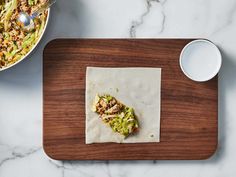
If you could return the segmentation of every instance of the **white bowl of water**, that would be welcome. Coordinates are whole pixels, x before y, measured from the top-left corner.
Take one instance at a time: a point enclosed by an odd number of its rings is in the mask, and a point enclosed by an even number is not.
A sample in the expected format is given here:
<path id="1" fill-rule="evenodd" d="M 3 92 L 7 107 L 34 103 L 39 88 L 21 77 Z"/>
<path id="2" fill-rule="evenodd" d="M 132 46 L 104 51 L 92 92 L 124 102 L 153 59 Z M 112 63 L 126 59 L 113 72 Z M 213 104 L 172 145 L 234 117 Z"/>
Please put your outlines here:
<path id="1" fill-rule="evenodd" d="M 189 78 L 195 81 L 202 82 L 207 81 L 211 79 L 216 76 L 220 69 L 222 64 L 222 57 L 220 51 L 217 47 L 216 45 L 209 41 L 204 39 L 198 39 L 200 40 L 195 40 L 187 44 L 183 49 L 180 55 L 180 66 L 184 74 Z"/>

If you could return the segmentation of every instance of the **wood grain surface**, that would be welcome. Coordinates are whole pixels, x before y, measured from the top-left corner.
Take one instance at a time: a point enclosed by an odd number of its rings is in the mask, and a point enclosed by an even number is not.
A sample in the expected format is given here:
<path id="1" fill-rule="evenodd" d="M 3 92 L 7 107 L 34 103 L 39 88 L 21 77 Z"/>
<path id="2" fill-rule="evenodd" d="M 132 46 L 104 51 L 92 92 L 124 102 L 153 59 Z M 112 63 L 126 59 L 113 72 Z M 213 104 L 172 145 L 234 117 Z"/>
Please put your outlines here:
<path id="1" fill-rule="evenodd" d="M 217 77 L 207 82 L 201 83 L 192 81 L 183 74 L 179 66 L 179 56 L 182 48 L 193 39 L 81 39 L 58 39 L 50 42 L 45 48 L 43 56 L 43 144 L 44 150 L 51 158 L 59 160 L 145 160 L 168 159 L 205 159 L 211 156 L 215 151 L 217 147 L 218 113 L 218 81 Z M 161 94 L 161 143 L 146 143 L 126 144 L 106 143 L 85 145 L 85 74 L 87 66 L 114 67 L 158 67 L 162 68 Z"/>

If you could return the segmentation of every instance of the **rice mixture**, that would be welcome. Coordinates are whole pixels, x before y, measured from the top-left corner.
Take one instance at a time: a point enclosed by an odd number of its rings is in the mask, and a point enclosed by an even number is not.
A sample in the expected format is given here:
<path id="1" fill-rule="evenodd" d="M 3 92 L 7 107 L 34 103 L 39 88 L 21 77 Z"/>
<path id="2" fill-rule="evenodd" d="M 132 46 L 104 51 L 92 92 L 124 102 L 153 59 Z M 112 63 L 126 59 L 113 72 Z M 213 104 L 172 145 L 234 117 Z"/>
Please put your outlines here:
<path id="1" fill-rule="evenodd" d="M 0 69 L 9 66 L 13 64 L 19 60 L 27 54 L 37 41 L 42 33 L 45 26 L 47 16 L 47 12 L 41 14 L 39 18 L 34 19 L 35 28 L 31 31 L 26 31 L 21 28 L 17 23 L 17 18 L 20 12 L 26 12 L 31 15 L 35 10 L 43 5 L 47 0 L 0 0 Z"/>

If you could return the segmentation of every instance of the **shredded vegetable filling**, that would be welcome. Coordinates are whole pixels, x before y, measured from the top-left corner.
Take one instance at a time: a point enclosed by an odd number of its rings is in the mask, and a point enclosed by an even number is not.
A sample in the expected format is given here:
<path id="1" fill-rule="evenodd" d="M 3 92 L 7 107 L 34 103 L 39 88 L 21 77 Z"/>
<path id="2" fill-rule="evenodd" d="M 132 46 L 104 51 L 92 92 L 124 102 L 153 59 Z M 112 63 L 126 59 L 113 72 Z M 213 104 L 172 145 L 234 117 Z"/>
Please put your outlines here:
<path id="1" fill-rule="evenodd" d="M 133 108 L 128 107 L 121 103 L 113 97 L 109 95 L 101 95 L 103 96 L 96 95 L 95 98 L 92 110 L 93 111 L 99 114 L 101 119 L 106 123 L 109 124 L 113 131 L 119 133 L 124 136 L 126 137 L 136 131 L 137 131 L 138 127 L 139 127 L 138 122 L 134 113 L 134 112 Z"/>
<path id="2" fill-rule="evenodd" d="M 43 5 L 47 0 L 0 0 L 0 69 L 11 65 L 18 61 L 28 53 L 38 40 L 44 29 L 47 16 L 47 12 L 43 13 L 37 18 L 34 19 L 35 28 L 30 31 L 23 30 L 17 23 L 17 18 L 20 12 L 26 12 L 31 15 L 35 10 Z"/>

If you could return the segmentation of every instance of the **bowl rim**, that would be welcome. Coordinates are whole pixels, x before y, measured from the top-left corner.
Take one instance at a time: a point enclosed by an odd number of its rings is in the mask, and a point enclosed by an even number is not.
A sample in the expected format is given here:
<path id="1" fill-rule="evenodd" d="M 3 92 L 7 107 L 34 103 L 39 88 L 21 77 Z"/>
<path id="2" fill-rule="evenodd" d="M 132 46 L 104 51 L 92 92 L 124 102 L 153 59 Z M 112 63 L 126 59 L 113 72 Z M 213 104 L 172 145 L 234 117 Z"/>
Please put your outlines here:
<path id="1" fill-rule="evenodd" d="M 38 45 L 40 42 L 45 32 L 48 25 L 48 23 L 50 15 L 50 8 L 48 8 L 47 12 L 48 10 L 48 12 L 46 21 L 45 26 L 42 33 L 38 39 L 38 40 L 35 44 L 28 52 L 28 53 L 19 60 L 14 63 L 13 64 L 6 67 L 0 68 L 0 72 L 8 69 L 16 65 L 22 61 L 30 55 Z"/>
<path id="2" fill-rule="evenodd" d="M 199 82 L 205 82 L 210 80 L 216 76 L 219 72 L 221 68 L 222 64 L 222 55 L 219 48 L 218 48 L 216 44 L 215 44 L 211 41 L 207 39 L 197 39 L 195 40 L 194 40 L 185 45 L 180 54 L 179 60 L 179 64 L 182 71 L 188 78 L 194 81 Z M 219 64 L 216 69 L 214 73 L 210 74 L 209 73 L 209 77 L 204 79 L 195 79 L 186 72 L 184 68 L 182 63 L 183 57 L 183 55 L 186 50 L 189 46 L 193 44 L 197 43 L 200 42 L 204 42 L 210 45 L 214 48 L 215 48 L 217 53 L 219 57 L 217 57 L 217 59 L 219 63 Z"/>

